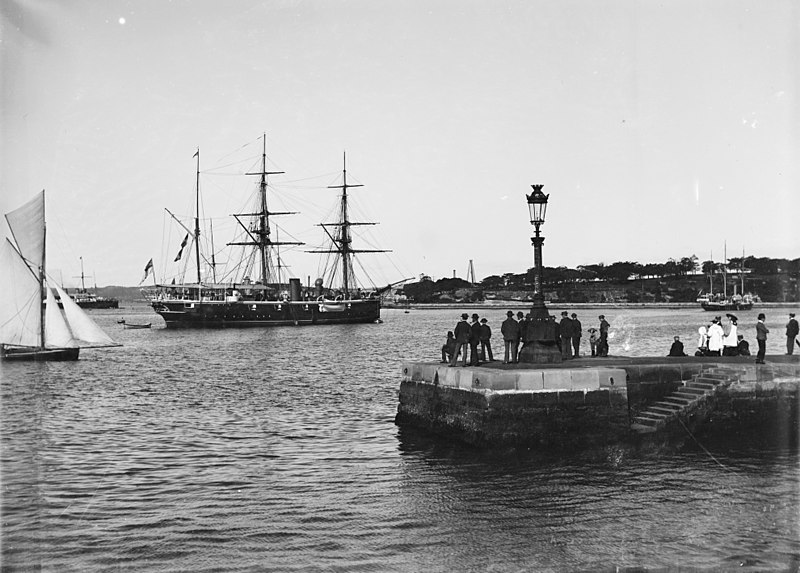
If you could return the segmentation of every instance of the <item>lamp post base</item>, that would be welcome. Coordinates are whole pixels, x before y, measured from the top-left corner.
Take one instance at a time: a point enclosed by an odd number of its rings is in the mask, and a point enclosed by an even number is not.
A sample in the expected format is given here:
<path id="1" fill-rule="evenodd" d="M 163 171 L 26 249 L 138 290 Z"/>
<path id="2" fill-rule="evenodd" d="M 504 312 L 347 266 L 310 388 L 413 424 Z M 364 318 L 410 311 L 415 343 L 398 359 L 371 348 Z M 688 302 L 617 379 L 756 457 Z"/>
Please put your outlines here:
<path id="1" fill-rule="evenodd" d="M 518 355 L 518 361 L 523 363 L 546 364 L 562 362 L 562 353 L 558 346 L 558 341 L 556 335 L 556 323 L 551 318 L 543 301 L 537 297 L 530 312 L 531 319 L 526 330 L 524 344 Z"/>
<path id="2" fill-rule="evenodd" d="M 534 340 L 525 343 L 518 356 L 518 361 L 522 363 L 547 364 L 558 363 L 562 363 L 562 353 L 555 341 L 543 341 Z"/>

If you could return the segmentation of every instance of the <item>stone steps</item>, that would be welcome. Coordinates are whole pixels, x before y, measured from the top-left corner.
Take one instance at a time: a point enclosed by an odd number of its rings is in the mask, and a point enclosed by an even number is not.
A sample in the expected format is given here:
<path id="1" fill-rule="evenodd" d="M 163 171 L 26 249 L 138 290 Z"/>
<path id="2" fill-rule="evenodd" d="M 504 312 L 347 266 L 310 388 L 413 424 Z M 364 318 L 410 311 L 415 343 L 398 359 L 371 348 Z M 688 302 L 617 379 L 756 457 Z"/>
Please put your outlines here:
<path id="1" fill-rule="evenodd" d="M 652 404 L 638 415 L 630 426 L 632 431 L 642 434 L 653 433 L 664 428 L 681 414 L 686 412 L 710 395 L 714 394 L 719 387 L 724 387 L 739 379 L 744 371 L 740 369 L 732 368 L 711 367 L 694 376 L 681 387 L 661 400 Z"/>

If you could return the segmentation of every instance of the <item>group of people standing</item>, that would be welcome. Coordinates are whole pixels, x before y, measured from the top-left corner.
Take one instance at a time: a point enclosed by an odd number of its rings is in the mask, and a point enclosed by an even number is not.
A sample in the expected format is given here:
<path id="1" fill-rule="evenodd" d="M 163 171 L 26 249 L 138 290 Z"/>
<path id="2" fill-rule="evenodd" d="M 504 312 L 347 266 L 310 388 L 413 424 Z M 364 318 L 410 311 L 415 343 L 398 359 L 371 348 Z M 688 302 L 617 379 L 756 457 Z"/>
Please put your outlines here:
<path id="1" fill-rule="evenodd" d="M 442 363 L 448 362 L 450 366 L 456 366 L 458 357 L 462 355 L 462 366 L 467 366 L 468 350 L 469 347 L 469 364 L 475 366 L 485 361 L 494 361 L 490 339 L 492 334 L 486 318 L 481 319 L 477 313 L 472 314 L 471 323 L 467 322 L 470 317 L 467 313 L 463 313 L 454 330 L 447 333 L 447 341 L 442 347 Z"/>
<path id="2" fill-rule="evenodd" d="M 700 326 L 699 331 L 698 348 L 694 355 L 699 356 L 742 356 L 750 355 L 749 345 L 742 335 L 738 333 L 738 319 L 735 315 L 726 314 L 727 321 L 723 326 L 721 316 L 716 316 L 708 326 Z M 765 323 L 766 317 L 764 313 L 759 313 L 757 317 L 756 330 L 756 338 L 758 349 L 755 362 L 759 364 L 764 364 L 767 338 L 770 331 Z M 786 326 L 787 350 L 787 355 L 792 355 L 795 343 L 800 344 L 797 338 L 799 331 L 795 313 L 789 313 L 789 320 Z M 673 351 L 676 346 L 673 342 L 673 348 L 670 352 L 670 356 L 674 356 Z M 675 337 L 677 343 L 679 337 Z"/>
<path id="3" fill-rule="evenodd" d="M 457 365 L 458 357 L 462 355 L 462 366 L 479 364 L 484 361 L 494 361 L 490 339 L 492 334 L 486 318 L 480 319 L 478 314 L 472 314 L 471 323 L 467 322 L 470 317 L 467 313 L 463 313 L 454 330 L 447 333 L 447 339 L 441 350 L 442 362 L 453 366 Z M 516 319 L 513 311 L 508 310 L 501 326 L 501 333 L 504 343 L 504 364 L 519 363 L 520 343 L 526 340 L 525 334 L 532 320 L 531 314 L 525 315 L 521 311 L 516 313 Z M 575 312 L 570 317 L 568 311 L 563 311 L 561 321 L 557 322 L 554 316 L 549 317 L 554 324 L 556 334 L 555 338 L 564 360 L 579 357 L 582 334 L 582 325 Z M 604 315 L 599 315 L 599 329 L 595 328 L 588 329 L 592 357 L 608 356 L 608 332 L 610 325 L 605 319 Z"/>

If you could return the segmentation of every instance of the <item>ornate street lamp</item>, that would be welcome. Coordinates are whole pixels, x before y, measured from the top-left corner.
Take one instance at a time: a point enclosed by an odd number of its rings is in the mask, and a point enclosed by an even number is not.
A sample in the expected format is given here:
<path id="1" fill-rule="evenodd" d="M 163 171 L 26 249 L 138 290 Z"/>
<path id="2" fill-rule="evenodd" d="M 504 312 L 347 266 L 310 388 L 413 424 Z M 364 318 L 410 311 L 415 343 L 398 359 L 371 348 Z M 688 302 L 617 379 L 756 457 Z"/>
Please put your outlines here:
<path id="1" fill-rule="evenodd" d="M 532 315 L 536 319 L 544 318 L 546 319 L 549 315 L 545 306 L 542 285 L 542 246 L 545 238 L 540 235 L 540 226 L 544 224 L 549 195 L 545 195 L 542 191 L 543 185 L 532 185 L 533 191 L 530 195 L 526 195 L 530 216 L 530 222 L 535 228 L 535 236 L 531 238 L 534 249 L 534 289 Z"/>
<path id="2" fill-rule="evenodd" d="M 530 214 L 530 221 L 535 229 L 535 236 L 531 238 L 534 249 L 534 286 L 533 305 L 524 326 L 523 346 L 518 357 L 519 362 L 530 363 L 558 363 L 562 361 L 562 355 L 559 349 L 555 330 L 556 326 L 555 321 L 549 314 L 545 305 L 542 284 L 542 247 L 544 240 L 540 233 L 540 227 L 544 224 L 549 195 L 545 195 L 542 191 L 543 185 L 532 185 L 533 192 L 526 196 Z"/>

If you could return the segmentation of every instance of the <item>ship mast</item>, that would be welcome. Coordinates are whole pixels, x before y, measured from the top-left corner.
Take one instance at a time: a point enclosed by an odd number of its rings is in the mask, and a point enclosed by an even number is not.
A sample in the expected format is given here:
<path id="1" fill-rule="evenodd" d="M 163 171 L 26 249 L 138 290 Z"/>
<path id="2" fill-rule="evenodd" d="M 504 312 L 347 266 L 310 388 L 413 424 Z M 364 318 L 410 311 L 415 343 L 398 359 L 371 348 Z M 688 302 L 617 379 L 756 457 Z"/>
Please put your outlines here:
<path id="1" fill-rule="evenodd" d="M 357 253 L 366 253 L 389 252 L 382 250 L 358 250 L 351 248 L 352 239 L 349 227 L 360 225 L 374 225 L 378 223 L 360 222 L 353 222 L 349 220 L 348 209 L 348 197 L 347 192 L 348 188 L 362 187 L 362 184 L 348 184 L 346 176 L 346 151 L 343 155 L 343 174 L 342 185 L 327 186 L 332 189 L 342 189 L 339 222 L 335 223 L 323 223 L 319 225 L 323 228 L 333 244 L 331 250 L 307 251 L 313 253 L 336 253 L 341 257 L 342 267 L 342 289 L 345 297 L 349 297 L 350 293 L 351 283 L 354 279 L 352 256 Z M 338 227 L 338 231 L 331 233 L 326 227 Z"/>
<path id="2" fill-rule="evenodd" d="M 198 300 L 201 296 L 200 290 L 201 286 L 200 237 L 199 208 L 200 210 L 199 199 L 199 179 L 200 171 L 199 166 L 200 162 L 199 147 L 195 155 L 197 157 L 196 178 L 196 207 L 195 228 L 194 232 L 196 252 L 196 266 L 198 290 Z"/>
<path id="3" fill-rule="evenodd" d="M 228 243 L 228 245 L 251 246 L 258 248 L 261 271 L 260 276 L 261 283 L 266 286 L 272 278 L 270 251 L 271 247 L 281 245 L 302 245 L 302 242 L 284 242 L 272 241 L 270 237 L 271 233 L 269 219 L 270 215 L 285 215 L 296 214 L 296 212 L 269 212 L 267 202 L 268 175 L 284 174 L 282 171 L 267 171 L 266 164 L 266 134 L 263 135 L 262 163 L 260 172 L 245 173 L 249 175 L 260 175 L 258 206 L 259 210 L 255 213 L 233 215 L 249 237 L 250 241 Z M 255 230 L 250 228 L 238 217 L 255 217 L 257 222 Z"/>

